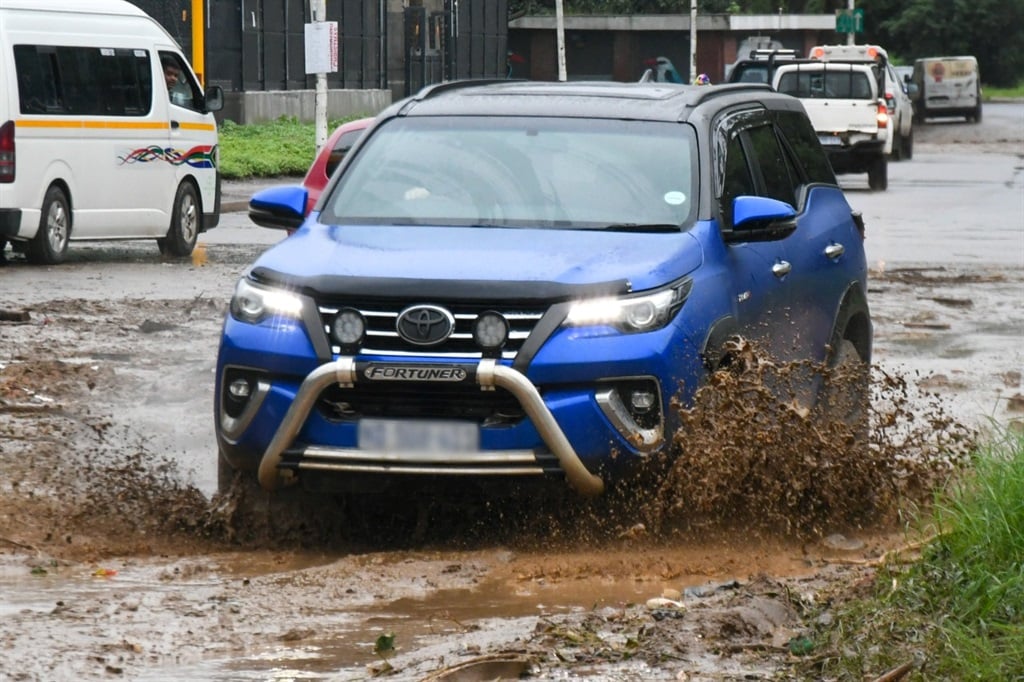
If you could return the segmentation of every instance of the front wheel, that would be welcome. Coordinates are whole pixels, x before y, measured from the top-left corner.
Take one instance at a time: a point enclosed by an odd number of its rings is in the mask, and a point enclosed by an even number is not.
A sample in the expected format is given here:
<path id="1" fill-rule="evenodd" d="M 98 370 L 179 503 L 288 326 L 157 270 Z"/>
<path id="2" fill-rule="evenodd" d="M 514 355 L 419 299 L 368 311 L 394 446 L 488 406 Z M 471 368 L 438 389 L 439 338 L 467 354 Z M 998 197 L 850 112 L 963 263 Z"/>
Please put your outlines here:
<path id="1" fill-rule="evenodd" d="M 202 215 L 201 206 L 196 189 L 190 182 L 186 181 L 179 186 L 175 197 L 170 225 L 166 236 L 157 240 L 158 246 L 162 254 L 174 257 L 187 257 L 192 253 L 202 226 Z"/>
<path id="2" fill-rule="evenodd" d="M 819 416 L 828 423 L 840 428 L 846 428 L 853 439 L 858 445 L 867 445 L 869 433 L 870 375 L 867 363 L 861 358 L 854 343 L 848 339 L 842 339 L 836 349 L 835 353 L 830 362 L 818 398 L 817 408 Z"/>
<path id="3" fill-rule="evenodd" d="M 38 231 L 28 246 L 27 257 L 30 263 L 49 265 L 60 263 L 64 259 L 68 246 L 72 218 L 69 201 L 61 188 L 55 185 L 47 190 L 42 207 Z"/>

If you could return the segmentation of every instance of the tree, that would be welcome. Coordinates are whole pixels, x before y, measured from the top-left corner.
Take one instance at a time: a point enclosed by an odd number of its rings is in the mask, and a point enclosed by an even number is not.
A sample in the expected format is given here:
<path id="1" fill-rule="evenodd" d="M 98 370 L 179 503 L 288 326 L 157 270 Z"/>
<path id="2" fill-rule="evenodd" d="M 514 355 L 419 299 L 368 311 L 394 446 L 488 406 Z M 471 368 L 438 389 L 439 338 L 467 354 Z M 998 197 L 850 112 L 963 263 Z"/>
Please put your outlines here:
<path id="1" fill-rule="evenodd" d="M 870 7 L 865 3 L 868 26 L 875 24 L 879 43 L 908 62 L 917 58 L 937 56 L 974 55 L 978 60 L 980 72 L 985 83 L 1001 86 L 1015 86 L 1024 74 L 1024 0 L 871 0 Z"/>

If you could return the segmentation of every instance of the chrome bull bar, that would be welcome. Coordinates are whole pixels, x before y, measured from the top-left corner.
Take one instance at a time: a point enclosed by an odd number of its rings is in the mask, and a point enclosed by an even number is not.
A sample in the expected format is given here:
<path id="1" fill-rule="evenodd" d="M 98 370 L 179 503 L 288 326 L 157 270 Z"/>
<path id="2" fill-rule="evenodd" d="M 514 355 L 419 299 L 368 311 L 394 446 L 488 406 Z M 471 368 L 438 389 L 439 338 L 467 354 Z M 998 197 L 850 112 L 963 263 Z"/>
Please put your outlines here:
<path id="1" fill-rule="evenodd" d="M 475 382 L 484 389 L 500 387 L 510 392 L 520 403 L 546 445 L 556 457 L 571 487 L 584 496 L 596 496 L 604 491 L 604 481 L 587 470 L 543 400 L 538 390 L 523 374 L 492 359 L 480 360 L 475 369 Z M 343 357 L 318 367 L 307 375 L 262 457 L 258 469 L 259 484 L 266 490 L 275 490 L 292 483 L 293 472 L 281 467 L 285 451 L 295 439 L 323 390 L 332 384 L 350 386 L 356 383 L 358 376 L 355 359 Z"/>

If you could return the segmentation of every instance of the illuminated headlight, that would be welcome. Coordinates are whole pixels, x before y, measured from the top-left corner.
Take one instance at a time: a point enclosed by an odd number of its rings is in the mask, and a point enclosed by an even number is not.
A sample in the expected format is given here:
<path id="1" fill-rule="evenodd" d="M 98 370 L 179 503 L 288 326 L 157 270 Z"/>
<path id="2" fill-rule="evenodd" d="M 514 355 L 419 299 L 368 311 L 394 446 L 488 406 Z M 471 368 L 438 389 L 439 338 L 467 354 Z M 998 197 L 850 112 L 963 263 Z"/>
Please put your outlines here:
<path id="1" fill-rule="evenodd" d="M 342 346 L 354 346 L 359 344 L 363 339 L 366 329 L 365 320 L 360 312 L 352 308 L 343 308 L 337 314 L 332 323 L 332 335 Z"/>
<path id="2" fill-rule="evenodd" d="M 507 339 L 509 327 L 507 321 L 500 314 L 493 312 L 485 312 L 478 317 L 474 324 L 473 333 L 474 339 L 479 346 L 485 349 L 497 349 L 504 345 Z"/>
<path id="3" fill-rule="evenodd" d="M 688 279 L 659 290 L 639 295 L 611 298 L 592 299 L 574 302 L 571 306 L 565 322 L 569 326 L 611 325 L 625 332 L 644 332 L 662 328 L 669 322 L 685 301 L 693 283 Z"/>
<path id="4" fill-rule="evenodd" d="M 234 317 L 244 322 L 257 323 L 269 317 L 277 315 L 295 318 L 301 317 L 302 302 L 299 296 L 293 293 L 279 289 L 263 287 L 242 278 L 238 283 L 231 301 L 231 312 Z"/>

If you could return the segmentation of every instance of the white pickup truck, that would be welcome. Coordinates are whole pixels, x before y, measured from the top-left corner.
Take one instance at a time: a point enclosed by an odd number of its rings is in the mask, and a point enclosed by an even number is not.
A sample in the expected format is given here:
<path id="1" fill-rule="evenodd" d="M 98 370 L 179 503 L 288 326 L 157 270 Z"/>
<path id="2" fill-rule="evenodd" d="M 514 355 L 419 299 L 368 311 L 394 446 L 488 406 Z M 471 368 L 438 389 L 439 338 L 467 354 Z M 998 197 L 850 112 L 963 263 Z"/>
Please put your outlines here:
<path id="1" fill-rule="evenodd" d="M 880 191 L 887 189 L 887 158 L 885 149 L 890 121 L 885 101 L 879 95 L 876 77 L 870 66 L 865 64 L 821 62 L 808 64 L 804 63 L 780 66 L 775 72 L 773 86 L 777 91 L 797 97 L 801 100 L 836 173 L 867 173 L 870 189 Z"/>

